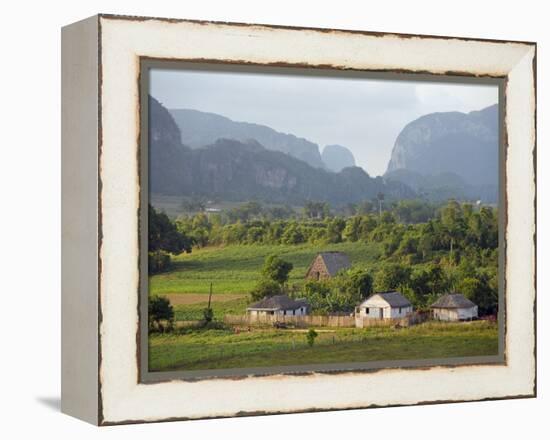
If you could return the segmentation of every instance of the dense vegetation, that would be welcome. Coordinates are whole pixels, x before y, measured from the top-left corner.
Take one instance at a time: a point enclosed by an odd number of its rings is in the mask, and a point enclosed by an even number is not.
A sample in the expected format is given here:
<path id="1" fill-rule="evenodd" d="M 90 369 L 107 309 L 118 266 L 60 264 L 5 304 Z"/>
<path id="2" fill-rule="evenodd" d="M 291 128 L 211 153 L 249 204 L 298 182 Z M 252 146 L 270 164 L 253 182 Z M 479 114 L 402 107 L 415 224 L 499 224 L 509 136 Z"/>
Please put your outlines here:
<path id="1" fill-rule="evenodd" d="M 498 301 L 498 214 L 496 209 L 487 206 L 477 207 L 452 200 L 440 207 L 418 200 L 393 203 L 382 209 L 382 197 L 375 200 L 345 207 L 345 211 L 333 212 L 326 203 L 308 202 L 301 212 L 285 207 L 264 207 L 255 201 L 247 203 L 223 213 L 210 214 L 200 212 L 173 220 L 179 242 L 196 247 L 245 245 L 270 247 L 284 245 L 288 246 L 313 245 L 317 248 L 346 243 L 353 243 L 376 246 L 380 250 L 379 261 L 375 264 L 358 265 L 352 257 L 354 268 L 327 282 L 287 283 L 262 276 L 253 292 L 253 298 L 279 293 L 283 289 L 292 296 L 306 296 L 319 312 L 349 312 L 357 302 L 372 292 L 397 289 L 404 293 L 417 308 L 426 308 L 440 294 L 450 291 L 459 291 L 479 305 L 480 313 L 495 313 Z M 151 216 L 163 215 L 151 208 Z M 189 245 L 182 250 L 190 251 Z M 167 229 L 171 235 L 174 229 Z M 162 236 L 156 242 L 163 242 Z"/>

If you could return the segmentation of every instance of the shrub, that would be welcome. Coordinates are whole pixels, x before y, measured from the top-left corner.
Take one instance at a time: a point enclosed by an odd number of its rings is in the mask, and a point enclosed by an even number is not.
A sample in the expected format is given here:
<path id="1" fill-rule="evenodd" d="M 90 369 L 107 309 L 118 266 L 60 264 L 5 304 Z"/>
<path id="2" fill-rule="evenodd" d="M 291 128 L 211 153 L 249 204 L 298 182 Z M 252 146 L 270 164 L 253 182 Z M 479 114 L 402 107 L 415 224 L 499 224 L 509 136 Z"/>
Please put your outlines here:
<path id="1" fill-rule="evenodd" d="M 261 279 L 258 283 L 254 289 L 250 293 L 252 301 L 257 301 L 263 299 L 263 298 L 281 294 L 282 293 L 282 289 L 280 284 L 270 279 Z"/>
<path id="2" fill-rule="evenodd" d="M 203 311 L 203 318 L 205 323 L 209 323 L 213 321 L 214 315 L 213 309 L 209 307 L 210 308 L 205 308 Z"/>
<path id="3" fill-rule="evenodd" d="M 315 340 L 318 335 L 318 333 L 314 330 L 316 329 L 310 328 L 306 335 L 306 339 L 309 346 L 312 347 L 314 344 Z"/>
<path id="4" fill-rule="evenodd" d="M 168 298 L 160 296 L 154 296 L 149 299 L 148 309 L 149 325 L 150 329 L 158 329 L 164 332 L 165 328 L 162 322 L 167 322 L 168 324 L 167 330 L 173 328 L 174 313 L 173 308 Z"/>

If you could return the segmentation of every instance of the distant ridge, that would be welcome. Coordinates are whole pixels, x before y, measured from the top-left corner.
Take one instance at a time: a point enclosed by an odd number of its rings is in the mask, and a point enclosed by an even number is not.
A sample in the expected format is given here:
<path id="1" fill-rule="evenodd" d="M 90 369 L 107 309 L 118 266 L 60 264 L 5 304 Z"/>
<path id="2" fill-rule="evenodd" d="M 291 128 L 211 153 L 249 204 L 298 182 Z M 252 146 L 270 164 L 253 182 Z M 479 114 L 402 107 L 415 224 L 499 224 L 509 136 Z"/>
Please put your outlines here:
<path id="1" fill-rule="evenodd" d="M 498 171 L 499 167 L 498 140 L 498 107 L 496 104 L 480 110 L 467 113 L 455 112 L 433 113 L 421 117 L 406 125 L 397 137 L 384 178 L 389 181 L 398 181 L 433 199 L 443 200 L 450 197 L 476 199 L 494 203 L 498 202 Z"/>
<path id="2" fill-rule="evenodd" d="M 318 145 L 305 139 L 289 134 L 279 132 L 267 126 L 245 122 L 237 122 L 218 114 L 188 109 L 171 109 L 169 111 L 180 130 L 182 143 L 193 148 L 198 148 L 215 143 L 219 139 L 232 139 L 244 142 L 253 138 L 263 145 L 266 149 L 283 152 L 303 161 L 314 167 L 321 168 L 325 166 L 321 158 Z"/>
<path id="3" fill-rule="evenodd" d="M 380 191 L 390 198 L 413 198 L 417 194 L 401 182 L 385 182 L 381 177 L 371 178 L 362 168 L 348 167 L 337 173 L 311 166 L 306 162 L 279 151 L 268 150 L 256 140 L 242 141 L 222 138 L 205 147 L 192 149 L 181 143 L 181 133 L 171 114 L 155 99 L 150 97 L 149 105 L 150 161 L 150 188 L 153 193 L 166 195 L 193 196 L 197 195 L 231 201 L 259 200 L 267 202 L 301 204 L 308 200 L 325 201 L 337 206 L 375 198 Z"/>
<path id="4" fill-rule="evenodd" d="M 347 148 L 343 146 L 339 145 L 328 145 L 324 147 L 321 157 L 324 163 L 329 170 L 337 172 L 341 171 L 343 168 L 356 166 L 355 158 L 352 152 Z"/>
<path id="5" fill-rule="evenodd" d="M 403 169 L 414 171 L 423 175 L 431 175 L 449 172 L 458 175 L 469 184 L 498 184 L 498 107 L 496 104 L 479 111 L 467 113 L 455 112 L 433 113 L 421 117 L 406 125 L 396 139 L 388 166 L 387 172 Z"/>

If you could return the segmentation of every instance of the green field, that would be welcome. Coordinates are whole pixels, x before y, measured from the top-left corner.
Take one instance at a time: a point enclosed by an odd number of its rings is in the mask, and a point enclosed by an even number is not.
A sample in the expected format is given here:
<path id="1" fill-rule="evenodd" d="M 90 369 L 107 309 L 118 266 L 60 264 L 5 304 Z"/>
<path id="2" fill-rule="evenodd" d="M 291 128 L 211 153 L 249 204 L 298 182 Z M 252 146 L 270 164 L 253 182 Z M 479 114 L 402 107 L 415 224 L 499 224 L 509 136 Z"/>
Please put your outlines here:
<path id="1" fill-rule="evenodd" d="M 322 363 L 363 362 L 370 361 L 424 359 L 490 355 L 498 355 L 498 328 L 496 324 L 478 321 L 467 323 L 427 323 L 407 328 L 332 329 L 318 330 L 319 334 L 313 347 L 306 346 L 305 331 L 285 330 L 255 330 L 237 333 L 233 330 L 191 330 L 183 334 L 151 334 L 149 342 L 149 367 L 151 371 L 190 370 L 295 365 Z"/>
<path id="2" fill-rule="evenodd" d="M 307 269 L 316 254 L 323 251 L 341 251 L 347 253 L 354 266 L 362 266 L 375 268 L 378 263 L 381 250 L 378 244 L 371 243 L 367 244 L 358 242 L 325 245 L 321 246 L 309 244 L 297 245 L 236 245 L 224 247 L 209 247 L 201 249 L 194 249 L 191 254 L 182 254 L 173 258 L 173 268 L 168 272 L 152 276 L 150 280 L 150 294 L 165 294 L 208 293 L 212 282 L 214 294 L 236 293 L 247 294 L 254 286 L 260 277 L 260 273 L 265 257 L 271 254 L 276 254 L 285 260 L 289 261 L 295 266 L 290 275 L 289 284 L 303 281 Z"/>
<path id="3" fill-rule="evenodd" d="M 215 319 L 222 320 L 224 315 L 240 315 L 245 313 L 249 300 L 248 295 L 243 295 L 241 298 L 233 299 L 221 302 L 213 302 L 211 305 Z M 208 305 L 207 301 L 203 301 L 184 304 L 178 304 L 174 305 L 175 319 L 178 321 L 195 321 L 203 319 L 203 311 Z"/>

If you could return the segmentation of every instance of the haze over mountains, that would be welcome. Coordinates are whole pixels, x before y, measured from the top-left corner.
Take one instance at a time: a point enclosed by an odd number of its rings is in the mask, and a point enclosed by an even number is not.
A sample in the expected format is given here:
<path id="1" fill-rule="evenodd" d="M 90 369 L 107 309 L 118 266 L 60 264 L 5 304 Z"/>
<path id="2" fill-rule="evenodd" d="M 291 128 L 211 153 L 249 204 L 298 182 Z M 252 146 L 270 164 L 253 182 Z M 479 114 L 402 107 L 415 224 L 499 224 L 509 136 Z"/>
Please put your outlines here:
<path id="1" fill-rule="evenodd" d="M 496 105 L 477 112 L 465 113 L 456 112 L 434 113 L 421 117 L 405 126 L 396 140 L 386 174 L 382 177 L 372 178 L 361 168 L 355 166 L 355 158 L 349 149 L 340 145 L 327 145 L 321 154 L 317 144 L 291 134 L 281 133 L 263 125 L 232 121 L 224 116 L 187 109 L 168 110 L 150 96 L 150 173 L 151 191 L 162 194 L 187 196 L 196 195 L 236 201 L 255 199 L 279 203 L 302 203 L 307 200 L 327 201 L 339 205 L 374 198 L 381 191 L 389 198 L 412 198 L 420 196 L 434 200 L 442 200 L 451 197 L 489 202 L 497 202 L 498 168 L 498 110 Z"/>
<path id="2" fill-rule="evenodd" d="M 346 168 L 337 173 L 313 166 L 285 152 L 269 150 L 255 139 L 242 140 L 221 138 L 202 148 L 192 148 L 181 143 L 182 135 L 172 115 L 155 98 L 149 97 L 150 169 L 149 179 L 151 193 L 185 196 L 200 196 L 231 201 L 242 201 L 254 199 L 275 203 L 301 204 L 308 200 L 326 201 L 336 205 L 374 198 L 380 192 L 395 198 L 410 198 L 416 196 L 412 190 L 400 182 L 386 182 L 381 177 L 371 178 L 363 169 L 356 167 Z"/>
<path id="3" fill-rule="evenodd" d="M 212 144 L 218 140 L 223 138 L 241 141 L 256 140 L 267 149 L 286 153 L 305 162 L 314 167 L 323 168 L 324 164 L 321 158 L 318 145 L 307 140 L 290 134 L 280 133 L 269 127 L 262 125 L 244 122 L 237 122 L 223 116 L 216 114 L 187 109 L 171 109 L 170 112 L 180 130 L 182 143 L 192 148 L 199 148 Z"/>
<path id="4" fill-rule="evenodd" d="M 434 195 L 438 191 L 441 198 L 446 192 L 454 197 L 478 198 L 483 200 L 496 202 L 498 191 L 498 107 L 496 104 L 482 110 L 468 113 L 454 112 L 434 113 L 423 116 L 406 125 L 396 139 L 385 178 L 399 181 L 408 185 L 416 191 L 423 191 Z"/>
<path id="5" fill-rule="evenodd" d="M 355 167 L 356 165 L 354 156 L 352 152 L 347 148 L 343 146 L 339 145 L 327 145 L 323 150 L 321 157 L 326 167 L 332 171 L 338 172 L 345 168 L 350 167 Z"/>

